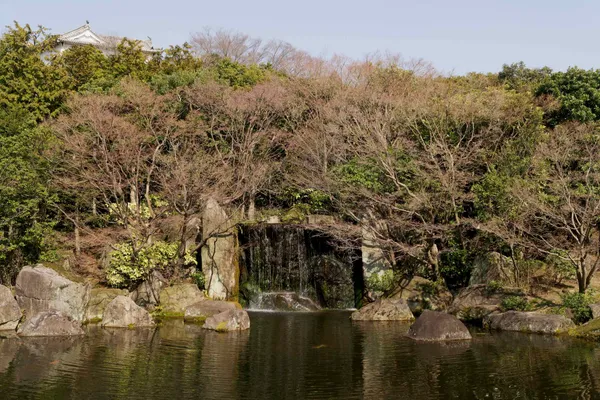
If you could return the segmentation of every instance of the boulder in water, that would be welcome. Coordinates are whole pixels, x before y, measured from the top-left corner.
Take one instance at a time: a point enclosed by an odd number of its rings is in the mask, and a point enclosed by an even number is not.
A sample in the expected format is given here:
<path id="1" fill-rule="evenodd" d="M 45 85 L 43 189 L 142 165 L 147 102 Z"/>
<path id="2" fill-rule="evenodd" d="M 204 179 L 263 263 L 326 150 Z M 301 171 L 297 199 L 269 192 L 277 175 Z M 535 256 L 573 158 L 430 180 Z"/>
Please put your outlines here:
<path id="1" fill-rule="evenodd" d="M 72 336 L 83 335 L 84 333 L 80 322 L 76 321 L 69 316 L 59 311 L 44 311 L 46 312 L 41 312 L 27 319 L 19 328 L 17 333 L 21 336 Z"/>
<path id="2" fill-rule="evenodd" d="M 545 314 L 533 312 L 527 312 L 510 311 L 502 313 L 496 313 L 488 315 L 484 320 L 484 325 L 490 329 L 499 330 L 549 334 L 555 334 L 565 332 L 571 328 L 575 327 L 573 321 L 561 315 L 551 314 Z"/>
<path id="3" fill-rule="evenodd" d="M 130 298 L 137 304 L 150 310 L 151 310 L 160 303 L 160 293 L 163 287 L 166 286 L 167 282 L 160 272 L 154 270 L 147 279 L 139 284 L 130 294 Z"/>
<path id="4" fill-rule="evenodd" d="M 18 324 L 21 317 L 21 311 L 18 304 L 13 295 L 11 291 L 8 287 L 0 285 L 0 330 L 15 330 Z"/>
<path id="5" fill-rule="evenodd" d="M 230 302 L 214 300 L 204 300 L 190 306 L 186 308 L 185 313 L 185 319 L 188 320 L 203 321 L 212 316 L 223 312 L 229 310 L 234 310 L 238 308 L 235 302 Z"/>
<path id="6" fill-rule="evenodd" d="M 179 284 L 164 288 L 160 294 L 160 304 L 163 312 L 168 316 L 170 315 L 175 316 L 184 316 L 185 311 L 188 307 L 201 301 L 205 300 L 205 297 L 196 284 L 187 283 L 185 284 Z"/>
<path id="7" fill-rule="evenodd" d="M 100 322 L 103 318 L 104 311 L 108 304 L 116 297 L 120 295 L 124 296 L 128 296 L 128 291 L 123 289 L 99 288 L 95 288 L 91 290 L 90 299 L 87 306 L 85 320 L 88 322 Z"/>
<path id="8" fill-rule="evenodd" d="M 144 327 L 153 326 L 154 322 L 148 311 L 134 303 L 128 296 L 117 296 L 107 305 L 104 314 L 102 324 L 103 327 L 115 327 L 119 328 Z"/>
<path id="9" fill-rule="evenodd" d="M 402 299 L 380 299 L 363 307 L 352 314 L 351 319 L 357 321 L 406 321 L 413 320 L 414 317 L 406 301 Z"/>
<path id="10" fill-rule="evenodd" d="M 425 310 L 410 328 L 407 335 L 410 338 L 421 341 L 439 341 L 462 340 L 467 340 L 472 338 L 470 333 L 464 324 L 458 319 L 455 316 L 441 312 Z"/>
<path id="11" fill-rule="evenodd" d="M 225 332 L 246 330 L 250 328 L 250 320 L 248 314 L 245 310 L 237 309 L 225 311 L 207 318 L 203 328 L 220 332 Z"/>
<path id="12" fill-rule="evenodd" d="M 17 276 L 16 285 L 16 298 L 20 308 L 24 310 L 27 319 L 43 311 L 59 311 L 77 321 L 84 321 L 86 309 L 90 296 L 90 287 L 88 286 L 73 282 L 60 275 L 55 271 L 42 265 L 36 265 L 35 267 L 27 266 L 23 268 Z"/>
<path id="13" fill-rule="evenodd" d="M 250 307 L 255 309 L 259 309 L 283 311 L 317 311 L 321 309 L 312 299 L 300 295 L 294 292 L 265 292 L 267 293 L 262 293 L 257 296 L 256 300 L 251 302 Z"/>

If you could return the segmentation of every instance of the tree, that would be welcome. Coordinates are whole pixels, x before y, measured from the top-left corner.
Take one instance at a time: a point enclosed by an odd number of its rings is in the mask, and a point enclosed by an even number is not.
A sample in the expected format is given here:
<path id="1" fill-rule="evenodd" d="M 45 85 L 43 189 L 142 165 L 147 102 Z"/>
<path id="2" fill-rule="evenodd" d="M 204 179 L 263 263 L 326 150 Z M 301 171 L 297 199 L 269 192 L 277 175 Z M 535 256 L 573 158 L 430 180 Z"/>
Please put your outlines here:
<path id="1" fill-rule="evenodd" d="M 24 109 L 32 115 L 35 120 L 39 121 L 47 117 L 56 115 L 68 93 L 68 79 L 66 74 L 63 70 L 45 62 L 44 58 L 54 49 L 55 37 L 49 36 L 43 26 L 34 31 L 29 25 L 22 26 L 15 22 L 14 27 L 7 27 L 7 31 L 0 39 L 0 107 L 5 109 L 18 108 Z"/>
<path id="2" fill-rule="evenodd" d="M 550 255 L 571 264 L 576 271 L 579 292 L 584 293 L 588 287 L 600 261 L 600 227 L 598 219 L 600 212 L 600 132 L 597 125 L 572 123 L 560 126 L 550 133 L 546 141 L 539 145 L 532 168 L 530 180 L 516 185 L 514 192 L 521 200 L 520 211 L 512 222 L 521 236 L 521 244 L 546 255 Z"/>

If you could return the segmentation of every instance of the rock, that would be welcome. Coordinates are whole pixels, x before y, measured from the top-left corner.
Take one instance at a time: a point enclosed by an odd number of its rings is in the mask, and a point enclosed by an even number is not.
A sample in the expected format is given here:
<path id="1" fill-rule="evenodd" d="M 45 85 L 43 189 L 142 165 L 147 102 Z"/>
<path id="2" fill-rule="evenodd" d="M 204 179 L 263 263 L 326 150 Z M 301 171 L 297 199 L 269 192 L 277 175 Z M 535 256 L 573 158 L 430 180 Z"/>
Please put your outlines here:
<path id="1" fill-rule="evenodd" d="M 229 310 L 233 310 L 237 309 L 236 303 L 223 301 L 213 300 L 204 300 L 190 306 L 186 308 L 184 316 L 186 320 L 191 320 L 202 321 L 209 317 L 223 312 Z"/>
<path id="2" fill-rule="evenodd" d="M 265 222 L 268 224 L 280 224 L 281 222 L 281 220 L 279 216 L 278 215 L 268 216 Z"/>
<path id="3" fill-rule="evenodd" d="M 414 276 L 409 282 L 393 294 L 390 298 L 405 299 L 408 305 L 413 314 L 420 314 L 426 309 L 434 311 L 446 311 L 452 302 L 453 296 L 445 286 L 435 284 L 435 283 L 422 277 Z"/>
<path id="4" fill-rule="evenodd" d="M 410 328 L 407 335 L 412 339 L 424 341 L 468 340 L 472 338 L 470 333 L 464 324 L 453 315 L 440 312 L 425 310 Z"/>
<path id="5" fill-rule="evenodd" d="M 362 228 L 362 243 L 361 247 L 363 270 L 365 288 L 371 298 L 378 298 L 384 294 L 371 284 L 375 280 L 372 276 L 377 275 L 380 279 L 388 271 L 392 271 L 391 265 L 386 257 L 383 249 L 378 245 L 376 235 L 374 232 L 386 229 L 385 222 L 375 220 L 371 218 L 364 221 Z"/>
<path id="6" fill-rule="evenodd" d="M 464 321 L 476 321 L 481 320 L 486 316 L 494 312 L 501 311 L 501 306 L 502 302 L 506 297 L 513 296 L 525 296 L 521 290 L 516 288 L 503 288 L 499 289 L 491 288 L 487 285 L 480 284 L 467 287 L 461 290 L 452 303 L 447 312 L 455 315 L 460 319 Z"/>
<path id="7" fill-rule="evenodd" d="M 484 320 L 484 326 L 494 330 L 516 331 L 534 333 L 555 334 L 567 331 L 575 326 L 574 322 L 562 315 L 550 314 L 544 314 L 533 312 L 508 311 L 503 313 L 496 313 L 488 315 Z"/>
<path id="8" fill-rule="evenodd" d="M 504 285 L 510 285 L 514 283 L 511 272 L 512 268 L 512 263 L 510 259 L 496 252 L 491 252 L 484 255 L 477 257 L 474 261 L 470 279 L 468 285 L 487 284 L 494 281 Z"/>
<path id="9" fill-rule="evenodd" d="M 160 294 L 162 312 L 170 316 L 184 316 L 185 311 L 188 307 L 201 301 L 205 300 L 205 297 L 196 284 L 187 283 L 189 284 L 179 284 L 164 288 Z"/>
<path id="10" fill-rule="evenodd" d="M 21 325 L 20 325 L 17 333 L 21 336 L 72 336 L 83 335 L 84 333 L 80 323 L 69 316 L 59 311 L 44 311 L 36 314 L 29 318 Z"/>
<path id="11" fill-rule="evenodd" d="M 120 295 L 124 296 L 128 296 L 128 291 L 123 289 L 99 288 L 91 289 L 90 299 L 87 306 L 85 321 L 90 322 L 98 322 L 102 320 L 105 308 L 114 298 Z"/>
<path id="12" fill-rule="evenodd" d="M 592 319 L 586 323 L 577 327 L 568 332 L 573 336 L 599 341 L 600 339 L 600 319 Z"/>
<path id="13" fill-rule="evenodd" d="M 239 269 L 236 245 L 235 230 L 231 219 L 214 199 L 209 199 L 203 214 L 203 233 L 206 243 L 202 248 L 202 271 L 206 279 L 206 286 L 209 297 L 218 300 L 237 300 L 239 281 Z"/>
<path id="14" fill-rule="evenodd" d="M 375 321 L 404 321 L 413 320 L 414 317 L 406 301 L 402 299 L 381 299 L 369 304 L 354 312 L 351 316 L 352 320 Z"/>
<path id="15" fill-rule="evenodd" d="M 86 309 L 90 296 L 90 287 L 88 286 L 73 282 L 61 276 L 57 272 L 42 265 L 38 265 L 34 267 L 28 266 L 23 268 L 17 276 L 16 285 L 16 298 L 20 308 L 24 310 L 26 318 L 30 317 L 44 311 L 59 311 L 77 321 L 84 321 Z"/>
<path id="16" fill-rule="evenodd" d="M 597 304 L 590 304 L 589 306 L 591 310 L 592 314 L 592 319 L 595 319 L 600 318 L 600 303 L 595 303 Z"/>
<path id="17" fill-rule="evenodd" d="M 128 296 L 116 296 L 106 307 L 101 325 L 104 327 L 116 327 L 120 328 L 143 327 L 153 326 L 154 322 L 148 311 L 134 303 Z"/>
<path id="18" fill-rule="evenodd" d="M 321 307 L 315 303 L 312 299 L 302 296 L 295 292 L 267 292 L 258 294 L 257 297 L 250 302 L 250 308 L 283 311 L 316 311 L 321 309 Z"/>
<path id="19" fill-rule="evenodd" d="M 139 284 L 130 294 L 130 298 L 138 305 L 151 310 L 160 303 L 160 293 L 163 287 L 167 286 L 167 282 L 160 272 L 156 271 L 153 271 L 148 279 Z"/>
<path id="20" fill-rule="evenodd" d="M 13 295 L 11 291 L 8 287 L 0 285 L 0 330 L 15 330 L 18 324 L 21 317 L 21 311 L 18 304 Z"/>
<path id="21" fill-rule="evenodd" d="M 236 309 L 234 310 L 228 310 L 207 318 L 203 328 L 213 330 L 220 332 L 225 332 L 241 330 L 246 330 L 250 328 L 250 320 L 247 312 L 240 309 Z"/>

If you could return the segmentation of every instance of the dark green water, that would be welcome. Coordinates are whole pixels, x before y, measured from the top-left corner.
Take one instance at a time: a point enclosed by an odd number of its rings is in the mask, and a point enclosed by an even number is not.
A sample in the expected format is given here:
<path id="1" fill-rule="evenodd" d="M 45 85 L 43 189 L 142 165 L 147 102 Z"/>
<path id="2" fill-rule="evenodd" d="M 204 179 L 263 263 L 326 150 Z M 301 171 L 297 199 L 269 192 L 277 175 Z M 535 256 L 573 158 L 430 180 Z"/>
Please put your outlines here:
<path id="1" fill-rule="evenodd" d="M 48 338 L 0 339 L 0 399 L 367 399 L 527 399 L 600 398 L 600 347 L 590 343 L 544 336 L 520 334 L 477 334 L 470 343 L 424 344 L 405 339 L 406 325 L 395 323 L 351 323 L 346 312 L 303 313 L 255 313 L 251 314 L 251 331 L 237 334 L 221 334 L 203 330 L 196 326 L 173 322 L 152 330 L 106 330 L 90 327 L 88 336 L 69 340 Z"/>

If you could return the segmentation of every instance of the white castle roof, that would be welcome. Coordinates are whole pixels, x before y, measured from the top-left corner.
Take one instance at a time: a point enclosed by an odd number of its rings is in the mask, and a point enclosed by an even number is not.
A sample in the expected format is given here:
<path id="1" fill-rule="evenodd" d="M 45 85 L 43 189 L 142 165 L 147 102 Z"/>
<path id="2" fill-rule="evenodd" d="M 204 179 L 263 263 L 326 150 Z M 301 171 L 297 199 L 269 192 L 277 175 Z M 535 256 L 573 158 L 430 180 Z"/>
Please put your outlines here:
<path id="1" fill-rule="evenodd" d="M 160 51 L 159 49 L 154 49 L 151 39 L 145 40 L 139 40 L 115 36 L 111 36 L 101 35 L 93 32 L 89 24 L 86 24 L 78 28 L 63 34 L 59 35 L 59 41 L 71 45 L 83 45 L 90 44 L 96 47 L 106 49 L 114 49 L 124 39 L 128 39 L 136 41 L 140 43 L 142 51 L 148 53 L 152 53 Z"/>

